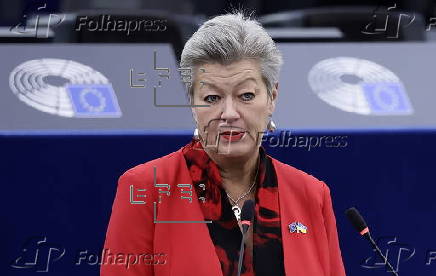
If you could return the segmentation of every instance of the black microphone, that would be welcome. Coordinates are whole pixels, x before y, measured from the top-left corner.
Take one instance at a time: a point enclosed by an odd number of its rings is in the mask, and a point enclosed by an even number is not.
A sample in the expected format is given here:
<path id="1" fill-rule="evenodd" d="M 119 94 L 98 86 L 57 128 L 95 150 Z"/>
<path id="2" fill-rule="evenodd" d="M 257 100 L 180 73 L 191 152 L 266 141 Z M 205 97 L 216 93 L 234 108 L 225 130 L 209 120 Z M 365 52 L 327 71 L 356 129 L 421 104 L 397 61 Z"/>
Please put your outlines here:
<path id="1" fill-rule="evenodd" d="M 398 276 L 398 274 L 394 269 L 387 259 L 383 254 L 373 239 L 370 234 L 369 228 L 366 223 L 365 221 L 356 208 L 353 207 L 346 210 L 345 213 L 351 223 L 358 232 L 369 241 L 378 254 L 384 261 L 386 265 L 394 275 Z"/>
<path id="2" fill-rule="evenodd" d="M 238 274 L 236 275 L 240 276 L 241 273 L 242 263 L 244 255 L 244 248 L 245 250 L 244 243 L 245 235 L 247 232 L 251 224 L 251 221 L 253 217 L 254 213 L 254 201 L 252 200 L 246 200 L 242 208 L 241 214 L 242 234 L 242 239 L 240 249 L 239 259 L 238 266 Z"/>

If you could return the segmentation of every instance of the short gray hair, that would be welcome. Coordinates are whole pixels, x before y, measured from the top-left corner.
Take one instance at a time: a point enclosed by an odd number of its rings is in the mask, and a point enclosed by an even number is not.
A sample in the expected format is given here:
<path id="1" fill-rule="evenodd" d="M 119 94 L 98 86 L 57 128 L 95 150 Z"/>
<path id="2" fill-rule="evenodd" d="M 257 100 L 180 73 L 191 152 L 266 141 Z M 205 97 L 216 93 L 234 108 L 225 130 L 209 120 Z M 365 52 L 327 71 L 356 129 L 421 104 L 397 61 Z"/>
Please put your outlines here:
<path id="1" fill-rule="evenodd" d="M 262 77 L 266 85 L 269 98 L 271 98 L 273 86 L 277 83 L 282 63 L 283 63 L 282 56 L 272 39 L 259 22 L 244 15 L 241 11 L 217 16 L 203 23 L 199 28 L 186 43 L 182 52 L 181 57 L 180 67 L 185 68 L 191 68 L 193 73 L 195 66 L 207 63 L 219 63 L 225 65 L 246 58 L 254 58 L 259 60 Z M 192 99 L 193 93 L 193 84 L 188 93 L 188 99 Z"/>

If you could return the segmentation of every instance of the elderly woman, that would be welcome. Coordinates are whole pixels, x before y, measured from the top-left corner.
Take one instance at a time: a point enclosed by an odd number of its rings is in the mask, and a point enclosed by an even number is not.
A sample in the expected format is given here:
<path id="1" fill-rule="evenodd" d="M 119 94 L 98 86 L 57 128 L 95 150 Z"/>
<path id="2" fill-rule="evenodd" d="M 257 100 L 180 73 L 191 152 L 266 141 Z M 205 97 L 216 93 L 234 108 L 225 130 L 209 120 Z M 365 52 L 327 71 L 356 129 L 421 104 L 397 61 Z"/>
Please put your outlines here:
<path id="1" fill-rule="evenodd" d="M 237 13 L 218 16 L 204 23 L 185 45 L 181 58 L 181 67 L 193 68 L 193 84 L 189 92 L 196 129 L 193 140 L 177 151 L 163 157 L 132 168 L 120 177 L 118 188 L 107 233 L 101 266 L 101 274 L 105 276 L 140 275 L 208 276 L 237 275 L 242 238 L 240 211 L 246 200 L 254 200 L 254 213 L 248 233 L 244 235 L 245 253 L 241 254 L 242 264 L 241 275 L 345 276 L 338 240 L 336 226 L 329 189 L 323 182 L 266 154 L 260 142 L 264 132 L 275 128 L 272 118 L 278 94 L 278 77 L 282 61 L 280 53 L 272 39 L 257 22 Z"/>

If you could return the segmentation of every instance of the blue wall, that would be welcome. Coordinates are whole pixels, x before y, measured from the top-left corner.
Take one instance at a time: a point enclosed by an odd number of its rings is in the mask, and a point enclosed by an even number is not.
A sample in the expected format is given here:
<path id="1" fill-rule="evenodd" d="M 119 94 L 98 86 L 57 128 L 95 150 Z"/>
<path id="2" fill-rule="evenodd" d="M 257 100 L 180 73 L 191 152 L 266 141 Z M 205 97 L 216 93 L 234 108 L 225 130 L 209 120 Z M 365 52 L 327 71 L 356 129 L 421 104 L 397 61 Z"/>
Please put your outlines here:
<path id="1" fill-rule="evenodd" d="M 3 177 L 0 205 L 2 226 L 1 230 L 0 275 L 31 275 L 47 268 L 43 257 L 39 260 L 36 268 L 18 269 L 9 265 L 22 255 L 24 259 L 34 255 L 36 242 L 46 240 L 39 245 L 40 257 L 51 251 L 52 258 L 46 275 L 98 275 L 98 265 L 91 265 L 96 260 L 91 256 L 87 262 L 76 265 L 80 251 L 88 251 L 86 255 L 99 255 L 102 248 L 118 177 L 126 170 L 136 165 L 177 150 L 190 140 L 190 135 L 177 133 L 173 135 L 154 134 L 150 135 L 45 135 L 22 136 L 6 135 L 0 136 L 0 166 Z M 310 149 L 303 146 L 277 147 L 265 146 L 270 155 L 307 172 L 326 182 L 330 186 L 336 215 L 339 234 L 347 275 L 387 275 L 383 268 L 362 268 L 361 263 L 374 254 L 368 244 L 358 236 L 343 214 L 346 208 L 356 206 L 365 217 L 372 230 L 375 238 L 382 238 L 380 245 L 383 251 L 389 248 L 389 259 L 396 265 L 400 251 L 399 275 L 436 275 L 436 260 L 430 265 L 426 265 L 428 250 L 436 251 L 435 229 L 436 199 L 436 183 L 434 179 L 436 148 L 436 131 L 405 132 L 401 131 L 378 131 L 376 132 L 298 133 L 302 137 L 341 136 L 346 143 L 339 147 L 318 146 Z M 367 266 L 374 265 L 374 258 L 367 260 Z M 22 246 L 27 246 L 27 252 L 21 252 Z M 396 242 L 387 243 L 396 237 Z M 410 257 L 413 248 L 416 252 Z M 64 251 L 64 255 L 55 261 Z"/>

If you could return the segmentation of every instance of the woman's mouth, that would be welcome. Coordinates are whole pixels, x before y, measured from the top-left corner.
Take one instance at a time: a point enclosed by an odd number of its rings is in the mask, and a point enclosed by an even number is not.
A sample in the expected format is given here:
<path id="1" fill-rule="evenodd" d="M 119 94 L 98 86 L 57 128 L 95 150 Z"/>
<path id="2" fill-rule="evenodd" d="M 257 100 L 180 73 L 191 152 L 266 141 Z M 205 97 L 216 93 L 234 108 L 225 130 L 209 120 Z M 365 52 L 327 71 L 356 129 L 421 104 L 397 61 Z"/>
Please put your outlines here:
<path id="1" fill-rule="evenodd" d="M 238 141 L 242 139 L 244 137 L 245 133 L 246 132 L 234 131 L 227 131 L 220 133 L 220 136 L 226 140 L 230 141 L 231 142 Z"/>

